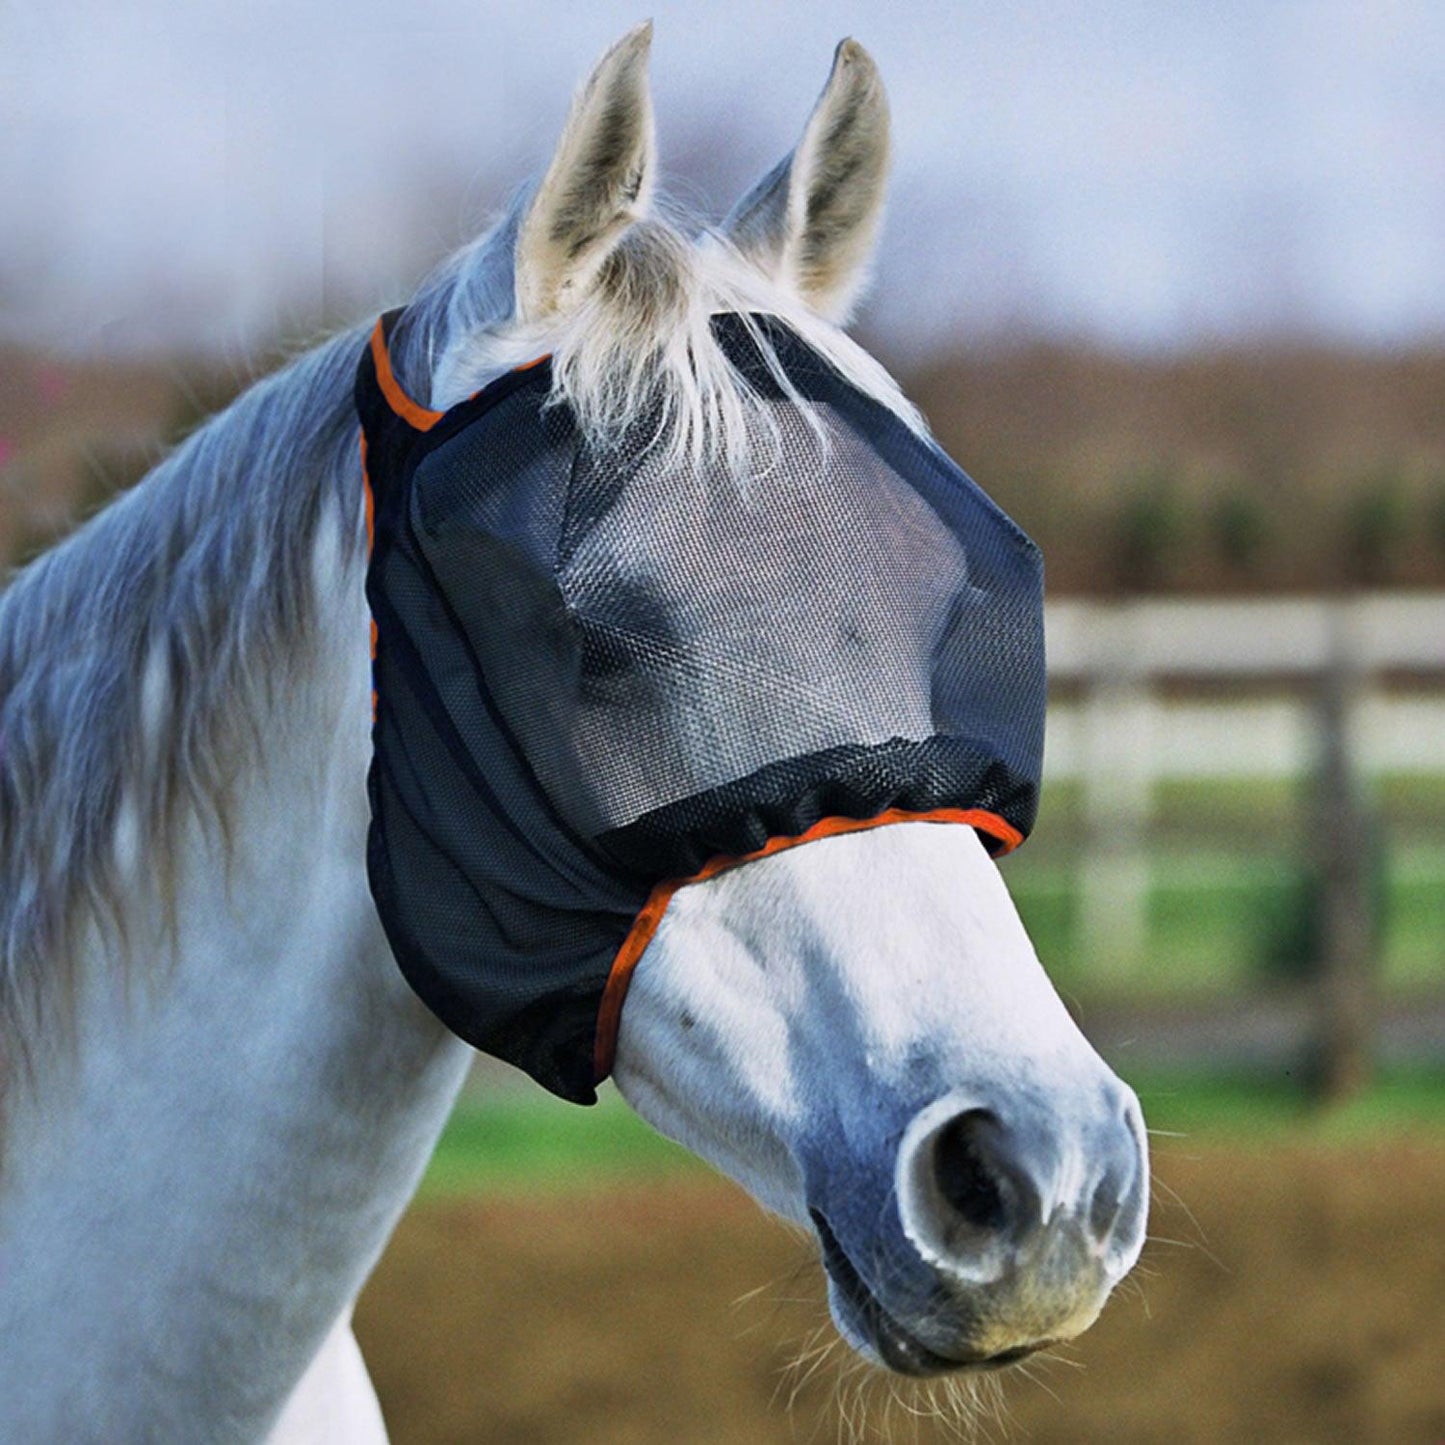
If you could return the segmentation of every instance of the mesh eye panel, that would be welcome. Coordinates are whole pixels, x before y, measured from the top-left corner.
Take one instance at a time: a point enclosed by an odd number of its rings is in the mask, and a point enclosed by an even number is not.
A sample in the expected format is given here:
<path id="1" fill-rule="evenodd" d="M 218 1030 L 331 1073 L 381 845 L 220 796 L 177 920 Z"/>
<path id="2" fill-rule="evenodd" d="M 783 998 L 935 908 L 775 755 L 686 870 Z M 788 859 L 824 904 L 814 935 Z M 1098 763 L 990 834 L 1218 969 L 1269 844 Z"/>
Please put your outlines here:
<path id="1" fill-rule="evenodd" d="M 422 995 L 456 1031 L 571 1098 L 591 1097 L 591 1034 L 611 961 L 654 883 L 695 873 L 711 856 L 752 853 L 773 836 L 799 834 L 821 818 L 957 807 L 989 809 L 1025 834 L 1032 822 L 1042 747 L 1043 683 L 1040 561 L 1031 543 L 949 459 L 847 385 L 778 325 L 758 317 L 797 395 L 784 394 L 740 318 L 719 317 L 718 338 L 760 395 L 743 479 L 716 466 L 665 470 L 643 424 L 632 441 L 605 453 L 586 448 L 566 407 L 547 407 L 548 367 L 508 377 L 419 434 L 385 406 L 368 356 L 357 383 L 378 518 L 368 590 L 379 634 L 370 867 L 373 891 L 399 963 Z"/>

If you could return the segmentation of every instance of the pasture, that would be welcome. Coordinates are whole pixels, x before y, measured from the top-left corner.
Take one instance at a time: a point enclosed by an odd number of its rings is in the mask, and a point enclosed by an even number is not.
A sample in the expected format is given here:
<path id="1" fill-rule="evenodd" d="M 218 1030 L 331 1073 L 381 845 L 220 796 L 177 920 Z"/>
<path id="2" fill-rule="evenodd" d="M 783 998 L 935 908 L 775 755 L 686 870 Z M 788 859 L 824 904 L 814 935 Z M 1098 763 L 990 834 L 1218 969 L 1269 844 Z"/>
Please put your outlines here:
<path id="1" fill-rule="evenodd" d="M 915 1414 L 917 1395 L 863 1375 L 840 1375 L 837 1351 L 811 1372 L 795 1366 L 826 1318 L 812 1247 L 767 1219 L 737 1191 L 649 1134 L 613 1097 L 588 1113 L 506 1089 L 465 1096 L 422 1190 L 362 1298 L 357 1323 L 397 1445 L 479 1442 L 833 1442 L 857 1427 L 863 1439 L 932 1442 L 960 1436 Z M 1388 1078 L 1369 1096 L 1326 1123 L 1313 1123 L 1291 1091 L 1250 1079 L 1136 1078 L 1156 1132 L 1151 1237 L 1138 1277 L 1078 1344 L 1002 1380 L 974 1438 L 1036 1442 L 1271 1441 L 1431 1442 L 1445 1435 L 1439 1362 L 1445 1355 L 1445 1258 L 1434 1245 L 1445 1229 L 1445 1077 L 1419 1073 Z"/>

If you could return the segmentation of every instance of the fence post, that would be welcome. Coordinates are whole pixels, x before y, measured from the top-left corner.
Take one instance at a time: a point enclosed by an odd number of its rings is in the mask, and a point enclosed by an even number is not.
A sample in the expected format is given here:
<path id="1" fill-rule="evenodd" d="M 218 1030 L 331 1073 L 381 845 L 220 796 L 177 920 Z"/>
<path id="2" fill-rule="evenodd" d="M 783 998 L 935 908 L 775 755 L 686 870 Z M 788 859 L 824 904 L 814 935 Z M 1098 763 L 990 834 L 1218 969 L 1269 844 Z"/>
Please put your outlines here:
<path id="1" fill-rule="evenodd" d="M 1354 631 L 1354 608 L 1349 600 L 1335 600 L 1328 605 L 1329 649 L 1314 695 L 1318 753 L 1312 814 L 1312 859 L 1316 898 L 1317 935 L 1316 1018 L 1311 1075 L 1315 1096 L 1322 1104 L 1345 1100 L 1366 1086 L 1372 1074 L 1376 1017 L 1375 954 L 1378 933 L 1374 917 L 1374 835 L 1356 761 L 1360 704 L 1365 679 Z"/>
<path id="2" fill-rule="evenodd" d="M 1150 812 L 1153 766 L 1153 709 L 1148 680 L 1141 663 L 1137 604 L 1125 602 L 1094 609 L 1086 693 L 1081 711 L 1082 790 L 1087 841 L 1079 866 L 1079 939 L 1092 977 L 1101 980 L 1126 976 L 1140 961 L 1146 941 L 1149 873 L 1146 834 Z"/>

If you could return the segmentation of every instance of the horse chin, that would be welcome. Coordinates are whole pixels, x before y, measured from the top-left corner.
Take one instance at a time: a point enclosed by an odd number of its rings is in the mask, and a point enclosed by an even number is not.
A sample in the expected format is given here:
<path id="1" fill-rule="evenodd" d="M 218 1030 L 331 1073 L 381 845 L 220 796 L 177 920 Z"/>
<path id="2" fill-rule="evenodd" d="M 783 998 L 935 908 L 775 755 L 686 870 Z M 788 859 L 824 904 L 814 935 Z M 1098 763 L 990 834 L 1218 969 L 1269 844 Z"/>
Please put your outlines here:
<path id="1" fill-rule="evenodd" d="M 821 1245 L 823 1263 L 828 1282 L 830 1312 L 842 1338 L 864 1358 L 900 1375 L 921 1379 L 968 1372 L 1001 1370 L 1058 1341 L 1044 1338 L 991 1351 L 970 1345 L 967 1331 L 961 1327 L 946 1353 L 925 1341 L 891 1313 L 860 1276 L 821 1211 L 809 1211 Z"/>

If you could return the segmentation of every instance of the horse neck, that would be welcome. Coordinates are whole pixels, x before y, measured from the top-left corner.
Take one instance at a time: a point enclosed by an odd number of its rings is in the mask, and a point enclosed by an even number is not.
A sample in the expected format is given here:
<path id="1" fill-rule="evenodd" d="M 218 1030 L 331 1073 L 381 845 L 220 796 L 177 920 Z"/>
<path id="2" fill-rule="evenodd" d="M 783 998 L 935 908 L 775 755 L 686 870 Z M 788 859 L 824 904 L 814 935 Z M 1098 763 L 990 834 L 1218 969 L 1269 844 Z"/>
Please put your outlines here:
<path id="1" fill-rule="evenodd" d="M 0 1204 L 0 1439 L 259 1439 L 330 1327 L 348 1308 L 418 1180 L 465 1070 L 468 1051 L 419 1005 L 396 970 L 373 910 L 364 873 L 370 699 L 360 567 L 337 560 L 320 589 L 318 663 L 263 722 L 264 746 L 235 782 L 229 839 L 199 818 L 181 829 L 172 906 L 135 902 L 118 931 L 95 929 L 78 975 L 74 1042 L 37 1056 L 34 1082 L 7 1101 L 7 1145 Z"/>

